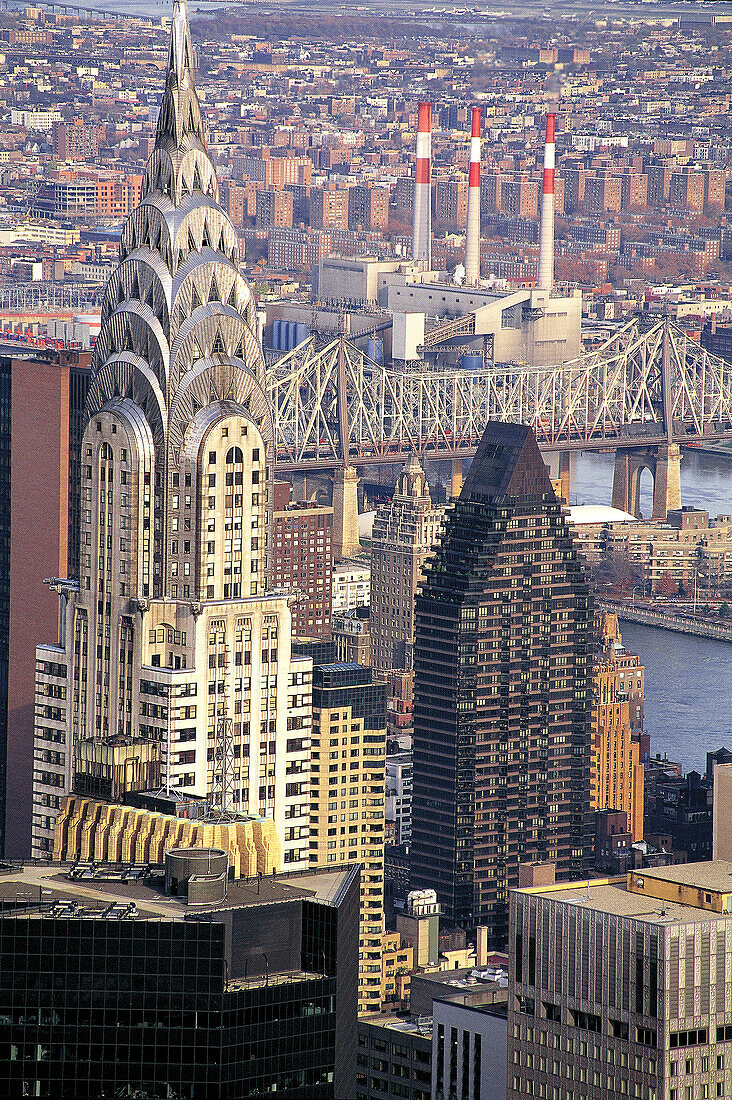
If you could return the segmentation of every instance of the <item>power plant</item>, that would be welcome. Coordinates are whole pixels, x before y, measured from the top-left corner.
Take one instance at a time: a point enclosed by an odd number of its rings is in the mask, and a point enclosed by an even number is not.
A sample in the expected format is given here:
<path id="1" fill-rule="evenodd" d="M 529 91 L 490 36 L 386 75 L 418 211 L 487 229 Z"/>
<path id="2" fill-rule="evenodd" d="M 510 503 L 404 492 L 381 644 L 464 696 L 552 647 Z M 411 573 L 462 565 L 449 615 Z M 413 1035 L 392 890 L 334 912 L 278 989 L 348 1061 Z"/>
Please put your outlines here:
<path id="1" fill-rule="evenodd" d="M 480 277 L 480 208 L 481 110 L 477 105 L 470 111 L 469 167 L 464 280 L 457 271 L 454 277 L 431 267 L 432 166 L 431 161 L 432 104 L 419 104 L 415 154 L 412 259 L 381 260 L 376 258 L 327 256 L 320 259 L 313 273 L 313 307 L 278 301 L 267 307 L 267 333 L 277 321 L 305 323 L 311 331 L 337 333 L 342 312 L 348 312 L 351 341 L 378 339 L 380 354 L 395 367 L 423 363 L 427 369 L 451 370 L 509 364 L 537 367 L 564 364 L 581 354 L 581 292 L 560 290 L 554 287 L 554 185 L 556 106 L 547 114 L 538 276 L 534 285 L 507 291 Z"/>

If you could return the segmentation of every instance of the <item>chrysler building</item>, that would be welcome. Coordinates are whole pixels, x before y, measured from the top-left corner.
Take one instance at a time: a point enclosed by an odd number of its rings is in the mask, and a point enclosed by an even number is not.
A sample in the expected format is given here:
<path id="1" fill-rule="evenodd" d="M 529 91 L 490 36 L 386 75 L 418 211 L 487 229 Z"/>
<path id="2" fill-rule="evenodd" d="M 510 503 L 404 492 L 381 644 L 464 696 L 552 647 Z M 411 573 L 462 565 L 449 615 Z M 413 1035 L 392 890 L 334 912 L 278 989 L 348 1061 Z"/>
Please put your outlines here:
<path id="1" fill-rule="evenodd" d="M 141 203 L 123 226 L 119 264 L 107 284 L 93 362 L 81 456 L 81 542 L 78 578 L 53 581 L 61 600 L 59 643 L 37 647 L 33 852 L 40 857 L 51 853 L 55 818 L 64 796 L 72 791 L 118 799 L 125 791 L 163 784 L 175 791 L 208 797 L 227 810 L 274 818 L 286 866 L 307 866 L 311 662 L 291 655 L 291 614 L 286 595 L 270 586 L 268 564 L 274 449 L 273 419 L 264 388 L 264 359 L 255 331 L 254 300 L 239 270 L 236 230 L 221 208 L 194 81 L 194 64 L 185 0 L 175 1 L 165 87 L 153 150 L 145 170 Z"/>

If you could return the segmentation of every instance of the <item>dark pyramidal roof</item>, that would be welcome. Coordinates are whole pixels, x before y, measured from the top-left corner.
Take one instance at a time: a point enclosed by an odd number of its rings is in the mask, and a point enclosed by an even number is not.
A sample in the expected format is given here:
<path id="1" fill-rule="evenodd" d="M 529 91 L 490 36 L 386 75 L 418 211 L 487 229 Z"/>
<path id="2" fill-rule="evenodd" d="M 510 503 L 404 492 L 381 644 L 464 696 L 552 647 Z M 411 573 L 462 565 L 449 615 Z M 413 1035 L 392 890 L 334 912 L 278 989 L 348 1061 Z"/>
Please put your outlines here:
<path id="1" fill-rule="evenodd" d="M 489 420 L 463 486 L 460 501 L 493 502 L 508 498 L 540 497 L 546 495 L 555 498 L 549 474 L 538 447 L 533 429 L 528 426 Z"/>

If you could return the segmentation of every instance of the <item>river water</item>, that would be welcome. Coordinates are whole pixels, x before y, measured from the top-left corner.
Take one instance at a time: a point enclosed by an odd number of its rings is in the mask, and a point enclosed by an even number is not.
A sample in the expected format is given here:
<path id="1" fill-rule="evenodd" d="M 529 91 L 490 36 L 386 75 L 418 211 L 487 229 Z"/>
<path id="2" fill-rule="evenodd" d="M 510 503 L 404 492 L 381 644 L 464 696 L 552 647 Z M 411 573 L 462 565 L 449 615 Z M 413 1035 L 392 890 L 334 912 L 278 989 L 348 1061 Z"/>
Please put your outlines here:
<path id="1" fill-rule="evenodd" d="M 651 754 L 660 753 L 682 763 L 684 770 L 694 769 L 704 772 L 707 752 L 725 745 L 732 749 L 732 644 L 680 634 L 632 623 L 622 623 L 623 644 L 640 656 L 645 666 L 645 729 L 651 735 Z M 707 508 L 712 516 L 732 513 L 732 459 L 707 454 L 686 452 L 682 461 L 682 503 Z M 577 459 L 577 475 L 571 503 L 610 504 L 614 455 L 582 454 Z M 644 516 L 650 513 L 651 489 L 649 476 L 642 484 L 641 506 Z"/>

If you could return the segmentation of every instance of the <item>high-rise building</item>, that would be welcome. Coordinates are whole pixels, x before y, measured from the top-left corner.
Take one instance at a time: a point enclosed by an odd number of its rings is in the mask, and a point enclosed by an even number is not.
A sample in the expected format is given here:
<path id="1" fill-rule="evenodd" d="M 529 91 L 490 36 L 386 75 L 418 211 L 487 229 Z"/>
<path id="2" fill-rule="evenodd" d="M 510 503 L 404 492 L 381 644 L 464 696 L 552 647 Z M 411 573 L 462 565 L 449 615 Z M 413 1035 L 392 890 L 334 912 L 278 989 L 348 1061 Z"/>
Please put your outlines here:
<path id="1" fill-rule="evenodd" d="M 349 228 L 354 230 L 360 228 L 365 230 L 387 228 L 389 216 L 389 189 L 369 182 L 365 182 L 352 187 L 349 191 Z"/>
<path id="2" fill-rule="evenodd" d="M 386 687 L 374 681 L 371 670 L 356 664 L 315 664 L 313 671 L 313 715 L 310 802 L 310 862 L 318 866 L 355 861 L 361 864 L 361 913 L 359 967 L 359 1011 L 379 1011 L 381 1005 L 381 936 L 383 928 L 384 850 L 384 801 L 386 734 Z"/>
<path id="3" fill-rule="evenodd" d="M 55 633 L 58 628 L 58 601 L 43 583 L 47 577 L 66 576 L 78 568 L 80 505 L 79 494 L 79 458 L 85 398 L 89 382 L 89 352 L 53 352 L 41 358 L 0 358 L 0 447 L 4 460 L 0 465 L 0 769 L 0 849 L 8 855 L 23 856 L 30 854 L 35 686 L 35 649 L 39 631 Z M 38 435 L 39 406 L 44 409 L 44 432 Z M 7 783 L 4 770 L 7 744 Z"/>
<path id="4" fill-rule="evenodd" d="M 98 154 L 100 144 L 104 137 L 104 131 L 102 127 L 80 117 L 76 117 L 68 121 L 64 120 L 55 121 L 52 126 L 52 142 L 54 156 L 63 161 L 94 161 Z"/>
<path id="5" fill-rule="evenodd" d="M 275 227 L 292 227 L 293 221 L 294 197 L 292 191 L 261 188 L 256 192 L 256 206 L 255 223 L 257 228 L 267 229 Z"/>
<path id="6" fill-rule="evenodd" d="M 625 812 L 629 831 L 634 841 L 643 840 L 644 773 L 640 758 L 639 742 L 632 737 L 631 712 L 631 691 L 635 700 L 640 695 L 641 703 L 633 705 L 636 719 L 639 710 L 642 724 L 643 667 L 636 656 L 627 654 L 623 646 L 616 615 L 602 612 L 596 617 L 597 645 L 593 666 L 593 699 L 592 808 L 596 810 L 619 810 Z"/>
<path id="7" fill-rule="evenodd" d="M 295 636 L 306 638 L 326 638 L 330 636 L 332 593 L 332 544 L 333 508 L 320 506 L 308 501 L 290 503 L 290 485 L 286 482 L 276 482 L 274 486 L 272 555 L 273 559 L 273 578 L 276 587 L 291 587 L 298 597 L 292 607 L 292 629 Z"/>
<path id="8" fill-rule="evenodd" d="M 348 230 L 349 190 L 345 188 L 338 188 L 333 184 L 326 184 L 321 187 L 313 187 L 311 194 L 311 206 L 310 223 L 313 228 L 320 229 L 333 229 Z"/>
<path id="9" fill-rule="evenodd" d="M 359 876 L 357 866 L 313 870 L 310 874 L 229 881 L 227 853 L 218 849 L 174 848 L 165 853 L 165 867 L 125 874 L 104 862 L 82 876 L 48 863 L 2 877 L 0 934 L 0 1088 L 6 1097 L 36 1096 L 50 1100 L 98 1100 L 100 1096 L 187 1097 L 197 1100 L 243 1100 L 258 1095 L 334 1100 L 355 1095 L 357 937 Z"/>
<path id="10" fill-rule="evenodd" d="M 421 578 L 423 564 L 436 543 L 445 513 L 444 507 L 433 505 L 426 476 L 416 457 L 412 456 L 402 471 L 392 501 L 377 512 L 372 530 L 370 607 L 372 648 L 371 655 L 372 666 L 381 671 L 411 668 L 414 636 L 414 597 Z"/>
<path id="11" fill-rule="evenodd" d="M 61 606 L 59 640 L 37 648 L 33 851 L 41 857 L 50 851 L 60 800 L 100 768 L 122 768 L 131 786 L 146 785 L 156 766 L 167 787 L 209 798 L 226 809 L 274 818 L 287 868 L 308 866 L 309 780 L 310 662 L 291 657 L 291 614 L 287 596 L 270 589 L 271 487 L 274 457 L 273 417 L 264 390 L 264 361 L 255 333 L 253 296 L 239 271 L 236 232 L 221 208 L 194 83 L 193 55 L 184 0 L 175 0 L 167 74 L 154 150 L 146 166 L 142 201 L 123 227 L 120 263 L 107 285 L 92 366 L 81 453 L 81 534 L 78 578 L 57 583 Z"/>
<path id="12" fill-rule="evenodd" d="M 414 782 L 412 816 L 412 888 L 435 888 L 447 920 L 466 927 L 488 924 L 494 943 L 506 941 L 509 889 L 517 884 L 519 863 L 550 859 L 564 878 L 581 873 L 590 856 L 589 812 L 591 745 L 590 717 L 592 612 L 587 571 L 575 546 L 566 511 L 556 497 L 531 428 L 489 422 L 455 508 L 450 514 L 416 600 L 414 730 Z"/>
<path id="13" fill-rule="evenodd" d="M 688 1100 L 729 1096 L 732 1077 L 732 1037 L 727 970 L 732 941 L 729 886 L 732 879 L 732 863 L 718 861 L 631 871 L 624 877 L 514 891 L 511 900 L 508 1042 L 508 1100 L 530 1096 L 576 1100 L 615 1100 L 619 1097 L 642 1097 L 648 1100 Z"/>

